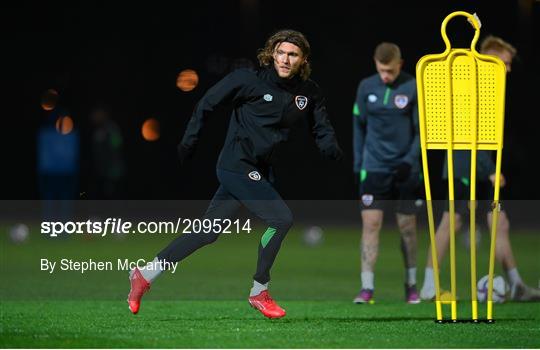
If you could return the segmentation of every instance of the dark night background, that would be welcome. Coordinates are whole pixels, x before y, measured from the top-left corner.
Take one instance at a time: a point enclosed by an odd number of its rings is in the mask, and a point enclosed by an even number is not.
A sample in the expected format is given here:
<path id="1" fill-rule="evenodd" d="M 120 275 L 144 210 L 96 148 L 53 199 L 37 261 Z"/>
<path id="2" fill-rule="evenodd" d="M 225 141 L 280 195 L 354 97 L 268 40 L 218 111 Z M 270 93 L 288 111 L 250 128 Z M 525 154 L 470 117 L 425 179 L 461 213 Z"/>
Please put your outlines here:
<path id="1" fill-rule="evenodd" d="M 515 61 L 507 83 L 507 106 L 503 170 L 508 182 L 505 197 L 515 199 L 539 199 L 536 166 L 538 147 L 533 145 L 540 124 L 537 109 L 538 45 L 534 26 L 540 12 L 540 1 L 437 1 L 425 2 L 403 1 L 285 1 L 244 0 L 240 1 L 182 1 L 167 5 L 156 2 L 117 4 L 105 2 L 73 2 L 65 5 L 43 2 L 2 5 L 1 13 L 4 71 L 3 176 L 2 199 L 39 199 L 36 148 L 37 130 L 48 114 L 40 106 L 40 98 L 47 89 L 56 89 L 60 96 L 58 105 L 72 117 L 81 137 L 79 191 L 84 199 L 93 181 L 90 144 L 92 128 L 88 114 L 98 104 L 106 104 L 122 131 L 127 169 L 120 197 L 127 199 L 210 199 L 218 185 L 215 173 L 215 164 L 225 136 L 228 115 L 216 115 L 208 122 L 194 158 L 181 168 L 177 162 L 176 147 L 195 104 L 208 88 L 236 66 L 250 61 L 256 64 L 256 52 L 270 34 L 279 29 L 290 28 L 304 32 L 312 45 L 312 77 L 324 90 L 332 121 L 340 143 L 346 154 L 342 163 L 334 163 L 321 159 L 308 132 L 298 129 L 276 167 L 277 187 L 285 199 L 356 199 L 352 167 L 352 140 L 351 113 L 358 81 L 375 72 L 371 54 L 379 41 L 393 41 L 401 47 L 405 61 L 404 70 L 413 73 L 416 62 L 422 55 L 444 51 L 439 27 L 445 16 L 458 9 L 478 13 L 482 22 L 481 39 L 489 34 L 497 35 L 512 43 L 518 50 L 519 59 Z M 449 36 L 455 47 L 468 47 L 474 31 L 463 18 L 457 18 L 449 24 Z M 184 69 L 195 69 L 199 75 L 199 84 L 192 92 L 182 92 L 176 86 L 177 74 Z M 149 143 L 141 137 L 141 123 L 152 116 L 161 123 L 161 138 Z M 433 154 L 431 173 L 436 195 L 443 195 L 440 179 L 441 156 Z"/>

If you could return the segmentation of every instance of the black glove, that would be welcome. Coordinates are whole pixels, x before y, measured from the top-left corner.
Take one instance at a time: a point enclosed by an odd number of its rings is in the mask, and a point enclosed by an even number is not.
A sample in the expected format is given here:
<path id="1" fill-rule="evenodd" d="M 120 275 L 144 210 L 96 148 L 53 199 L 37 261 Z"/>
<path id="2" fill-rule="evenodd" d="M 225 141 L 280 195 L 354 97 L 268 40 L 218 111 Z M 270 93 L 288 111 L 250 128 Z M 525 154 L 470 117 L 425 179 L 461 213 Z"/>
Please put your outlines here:
<path id="1" fill-rule="evenodd" d="M 342 161 L 343 157 L 343 152 L 340 147 L 336 145 L 336 149 L 334 153 L 334 160 L 337 161 Z"/>
<path id="2" fill-rule="evenodd" d="M 394 177 L 397 182 L 402 182 L 408 179 L 410 175 L 411 171 L 411 166 L 409 163 L 403 162 L 399 164 L 398 165 L 394 172 Z"/>
<path id="3" fill-rule="evenodd" d="M 339 146 L 337 145 L 335 145 L 335 146 L 325 150 L 322 153 L 324 157 L 331 160 L 340 161 L 343 159 L 343 152 Z"/>
<path id="4" fill-rule="evenodd" d="M 185 146 L 181 143 L 177 146 L 178 157 L 181 165 L 183 165 L 184 162 L 191 157 L 193 153 L 193 149 Z"/>

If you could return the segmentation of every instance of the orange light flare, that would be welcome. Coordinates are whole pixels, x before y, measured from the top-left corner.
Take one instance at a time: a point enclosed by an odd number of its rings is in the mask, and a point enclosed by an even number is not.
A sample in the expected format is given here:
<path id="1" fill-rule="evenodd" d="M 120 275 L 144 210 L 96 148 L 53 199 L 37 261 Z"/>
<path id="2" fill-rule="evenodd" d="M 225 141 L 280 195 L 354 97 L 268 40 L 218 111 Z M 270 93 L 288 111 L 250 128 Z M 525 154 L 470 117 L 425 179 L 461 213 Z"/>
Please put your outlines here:
<path id="1" fill-rule="evenodd" d="M 72 118 L 69 116 L 61 116 L 63 117 L 59 117 L 56 121 L 56 128 L 57 132 L 63 135 L 67 135 L 68 134 L 73 130 L 74 124 Z"/>
<path id="2" fill-rule="evenodd" d="M 144 122 L 142 126 L 141 131 L 143 138 L 147 141 L 155 141 L 159 139 L 160 137 L 160 126 L 159 121 L 153 118 L 150 118 L 145 121 Z"/>
<path id="3" fill-rule="evenodd" d="M 59 98 L 59 95 L 57 91 L 53 89 L 48 89 L 42 94 L 41 99 L 41 107 L 46 111 L 50 111 L 54 109 L 55 108 Z"/>
<path id="4" fill-rule="evenodd" d="M 196 88 L 197 84 L 198 86 L 199 79 L 198 75 L 195 70 L 189 69 L 187 69 L 180 72 L 177 77 L 176 86 L 182 91 L 187 92 L 191 91 Z"/>

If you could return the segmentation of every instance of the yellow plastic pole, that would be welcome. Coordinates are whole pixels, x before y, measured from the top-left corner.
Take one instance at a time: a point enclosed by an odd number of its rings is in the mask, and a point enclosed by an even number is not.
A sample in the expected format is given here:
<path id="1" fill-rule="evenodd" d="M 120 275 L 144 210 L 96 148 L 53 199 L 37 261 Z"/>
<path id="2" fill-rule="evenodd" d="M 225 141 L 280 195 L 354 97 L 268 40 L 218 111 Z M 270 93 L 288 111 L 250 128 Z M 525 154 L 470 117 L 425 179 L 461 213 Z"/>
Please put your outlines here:
<path id="1" fill-rule="evenodd" d="M 442 306 L 440 296 L 440 284 L 439 275 L 438 256 L 435 237 L 435 228 L 432 203 L 428 162 L 427 153 L 427 142 L 426 144 L 427 137 L 426 122 L 424 118 L 419 118 L 419 127 L 421 143 L 421 148 L 423 172 L 425 191 L 427 205 L 428 223 L 429 233 L 431 245 L 432 261 L 434 273 L 435 295 L 436 315 L 437 321 L 442 321 Z M 419 111 L 419 115 L 425 115 L 423 102 L 418 104 Z M 423 101 L 424 97 L 423 93 L 423 89 L 418 89 L 418 97 L 419 101 Z"/>
<path id="2" fill-rule="evenodd" d="M 476 262 L 476 183 L 477 149 L 477 128 L 478 124 L 477 103 L 477 98 L 476 93 L 471 93 L 470 113 L 471 137 L 471 161 L 470 165 L 471 169 L 470 184 L 470 235 L 469 239 L 470 243 L 470 257 L 471 287 L 471 299 L 472 319 L 474 322 L 478 321 L 478 314 L 477 291 L 476 283 L 477 279 Z M 474 77 L 474 79 L 470 79 L 471 83 L 471 91 L 477 92 L 477 75 L 476 64 L 469 65 L 472 69 L 471 73 Z M 475 63 L 475 58 L 473 54 L 469 52 L 467 56 Z"/>
<path id="3" fill-rule="evenodd" d="M 496 248 L 498 216 L 500 210 L 499 205 L 500 183 L 502 155 L 502 145 L 499 145 L 499 149 L 497 150 L 496 163 L 496 177 L 495 182 L 493 207 L 492 216 L 492 227 L 489 265 L 488 280 L 488 289 L 487 312 L 487 321 L 493 321 L 493 283 L 494 271 Z"/>
<path id="4" fill-rule="evenodd" d="M 453 89 L 451 69 L 454 57 L 454 53 L 451 53 L 446 61 L 446 67 L 447 81 L 449 85 L 446 96 L 447 130 L 447 157 L 449 198 L 450 232 L 450 263 L 451 301 L 451 319 L 455 322 L 457 319 L 457 301 L 456 278 L 456 263 L 455 240 L 455 214 L 454 191 L 453 145 L 453 112 L 452 99 Z"/>
<path id="5" fill-rule="evenodd" d="M 436 244 L 435 233 L 435 229 L 433 213 L 431 193 L 430 188 L 430 183 L 428 171 L 427 154 L 426 150 L 423 147 L 422 152 L 423 165 L 424 173 L 424 180 L 428 213 L 428 222 L 430 239 L 431 245 L 432 261 L 434 273 L 435 294 L 436 312 L 436 316 L 438 321 L 442 321 L 442 308 L 440 296 L 440 282 L 439 277 L 438 256 Z"/>

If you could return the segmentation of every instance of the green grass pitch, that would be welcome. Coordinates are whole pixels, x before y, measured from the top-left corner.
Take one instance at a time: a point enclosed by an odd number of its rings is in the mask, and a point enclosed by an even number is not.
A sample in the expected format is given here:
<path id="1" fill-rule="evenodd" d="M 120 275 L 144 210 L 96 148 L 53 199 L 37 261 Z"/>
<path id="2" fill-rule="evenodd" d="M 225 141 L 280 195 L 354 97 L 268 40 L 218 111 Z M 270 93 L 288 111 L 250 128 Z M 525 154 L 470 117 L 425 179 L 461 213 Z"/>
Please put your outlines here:
<path id="1" fill-rule="evenodd" d="M 123 240 L 94 238 L 89 240 L 78 237 L 50 240 L 33 233 L 28 242 L 18 245 L 12 244 L 4 233 L 1 237 L 0 347 L 62 348 L 351 348 L 538 348 L 540 344 L 540 303 L 517 303 L 495 304 L 495 324 L 434 324 L 435 309 L 433 303 L 406 305 L 403 300 L 403 266 L 397 230 L 387 229 L 381 233 L 380 253 L 376 269 L 376 303 L 372 305 L 353 305 L 352 300 L 359 288 L 359 228 L 325 227 L 324 243 L 311 248 L 302 242 L 302 225 L 296 225 L 286 239 L 272 272 L 271 293 L 289 313 L 283 320 L 268 320 L 249 307 L 246 299 L 255 265 L 258 242 L 262 229 L 250 234 L 225 235 L 214 244 L 200 250 L 180 265 L 177 272 L 160 277 L 144 299 L 140 313 L 135 316 L 130 314 L 125 301 L 128 290 L 127 273 L 120 271 L 79 273 L 75 272 L 58 272 L 51 274 L 39 271 L 39 258 L 113 259 L 142 257 L 149 259 L 170 240 L 171 236 L 149 238 L 140 236 L 129 237 Z M 538 285 L 540 267 L 537 258 L 540 245 L 540 235 L 532 232 L 512 232 L 513 246 L 523 279 L 532 285 Z M 458 274 L 459 314 L 470 318 L 468 253 L 458 236 Z M 418 274 L 419 285 L 423 280 L 423 271 L 428 241 L 427 233 L 422 229 L 419 235 Z M 488 239 L 485 231 L 478 256 L 478 279 L 487 272 Z M 448 288 L 448 262 L 442 265 L 443 286 Z M 480 304 L 480 315 L 485 317 L 485 304 Z"/>

